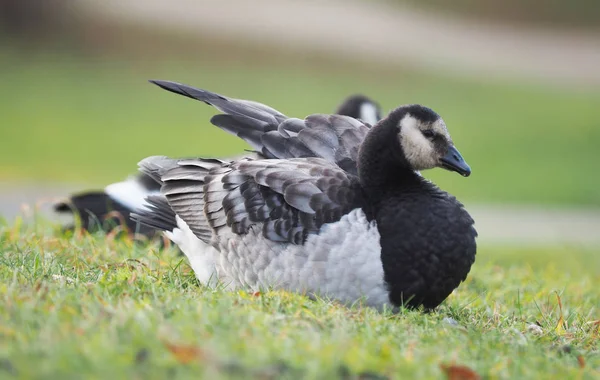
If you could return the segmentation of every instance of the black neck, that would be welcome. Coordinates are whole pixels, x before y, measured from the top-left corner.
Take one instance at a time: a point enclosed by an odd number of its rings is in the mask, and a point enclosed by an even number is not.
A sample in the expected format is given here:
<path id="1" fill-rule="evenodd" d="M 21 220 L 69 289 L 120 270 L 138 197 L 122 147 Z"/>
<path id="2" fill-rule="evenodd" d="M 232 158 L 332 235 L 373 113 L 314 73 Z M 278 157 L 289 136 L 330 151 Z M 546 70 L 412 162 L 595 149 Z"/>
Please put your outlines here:
<path id="1" fill-rule="evenodd" d="M 388 188 L 411 183 L 413 178 L 418 178 L 418 176 L 410 166 L 404 156 L 398 138 L 398 128 L 384 124 L 378 124 L 369 132 L 361 146 L 359 154 L 358 167 L 359 178 L 363 189 L 384 188 Z"/>
<path id="2" fill-rule="evenodd" d="M 359 152 L 358 169 L 360 183 L 367 200 L 363 209 L 368 218 L 375 221 L 380 235 L 381 260 L 391 302 L 397 306 L 404 304 L 411 306 L 423 305 L 427 308 L 433 308 L 443 301 L 466 276 L 474 260 L 476 235 L 471 218 L 459 202 L 414 172 L 404 155 L 398 136 L 399 132 L 398 124 L 407 110 L 400 108 L 393 112 L 370 130 L 362 144 Z M 433 120 L 435 115 L 426 114 L 418 116 L 422 120 L 429 117 Z M 413 114 L 423 111 L 415 106 L 410 109 Z"/>

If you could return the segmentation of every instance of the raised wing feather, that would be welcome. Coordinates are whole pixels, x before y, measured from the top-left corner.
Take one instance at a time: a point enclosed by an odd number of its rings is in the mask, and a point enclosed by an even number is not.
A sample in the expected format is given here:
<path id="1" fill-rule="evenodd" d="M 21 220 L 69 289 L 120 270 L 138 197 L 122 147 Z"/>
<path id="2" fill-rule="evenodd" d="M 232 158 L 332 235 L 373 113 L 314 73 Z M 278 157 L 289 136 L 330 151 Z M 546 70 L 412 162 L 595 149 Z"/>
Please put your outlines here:
<path id="1" fill-rule="evenodd" d="M 210 122 L 220 128 L 243 139 L 264 158 L 275 159 L 313 157 L 319 157 L 336 164 L 353 175 L 357 174 L 358 149 L 369 129 L 369 125 L 351 117 L 339 115 L 311 115 L 303 120 L 288 117 L 268 106 L 255 102 L 230 98 L 204 90 L 169 81 L 150 81 L 166 90 L 192 98 L 213 106 L 224 113 L 213 117 Z"/>

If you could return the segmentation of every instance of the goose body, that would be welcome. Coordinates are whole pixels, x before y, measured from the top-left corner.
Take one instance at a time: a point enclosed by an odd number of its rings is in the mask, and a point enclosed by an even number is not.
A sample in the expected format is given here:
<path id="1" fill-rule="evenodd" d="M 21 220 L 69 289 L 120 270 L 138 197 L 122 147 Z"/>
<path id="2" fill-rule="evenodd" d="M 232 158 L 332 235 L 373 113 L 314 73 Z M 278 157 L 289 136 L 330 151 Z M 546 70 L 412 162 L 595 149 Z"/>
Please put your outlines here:
<path id="1" fill-rule="evenodd" d="M 247 158 L 233 161 L 209 159 L 171 159 L 161 156 L 150 157 L 139 163 L 141 171 L 161 184 L 161 195 L 147 198 L 147 208 L 133 215 L 134 219 L 148 226 L 162 230 L 182 249 L 201 283 L 211 285 L 219 282 L 230 288 L 248 287 L 252 289 L 272 287 L 327 296 L 348 303 L 362 300 L 365 304 L 380 308 L 386 306 L 436 307 L 465 279 L 474 261 L 476 248 L 474 222 L 460 202 L 418 174 L 418 170 L 443 167 L 468 177 L 470 170 L 454 146 L 442 119 L 429 108 L 413 105 L 399 107 L 373 126 L 350 117 L 335 115 L 311 115 L 302 120 L 287 117 L 269 107 L 252 102 L 237 100 L 172 82 L 155 81 L 163 88 L 213 105 L 223 113 L 212 118 L 213 124 L 246 140 L 264 159 Z"/>
<path id="2" fill-rule="evenodd" d="M 160 185 L 142 172 L 135 176 L 131 176 L 123 181 L 112 183 L 101 190 L 87 191 L 72 195 L 67 199 L 54 204 L 54 211 L 59 214 L 75 216 L 79 217 L 82 229 L 90 231 L 101 229 L 109 233 L 116 226 L 125 226 L 127 230 L 149 238 L 154 237 L 156 230 L 137 223 L 130 218 L 131 214 L 146 205 L 146 197 L 159 194 Z M 381 117 L 381 110 L 379 105 L 371 99 L 361 94 L 357 94 L 346 97 L 336 110 L 336 114 L 352 116 L 361 119 L 370 124 L 375 124 Z M 65 226 L 68 229 L 72 229 L 75 223 L 74 221 Z M 260 159 L 265 157 L 258 155 Z"/>

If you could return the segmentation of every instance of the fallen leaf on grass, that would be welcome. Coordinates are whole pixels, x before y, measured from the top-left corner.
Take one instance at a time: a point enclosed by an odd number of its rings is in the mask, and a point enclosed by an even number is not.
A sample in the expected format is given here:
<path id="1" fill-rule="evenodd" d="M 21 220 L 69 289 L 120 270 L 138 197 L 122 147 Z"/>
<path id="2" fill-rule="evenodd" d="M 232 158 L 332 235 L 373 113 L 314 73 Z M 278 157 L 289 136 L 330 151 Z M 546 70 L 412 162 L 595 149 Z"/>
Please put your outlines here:
<path id="1" fill-rule="evenodd" d="M 182 345 L 172 344 L 168 342 L 162 342 L 166 347 L 175 357 L 177 361 L 183 364 L 187 364 L 193 361 L 198 360 L 204 359 L 206 356 L 203 350 L 195 346 L 187 345 Z"/>
<path id="2" fill-rule="evenodd" d="M 577 360 L 580 368 L 584 368 L 585 366 L 585 360 L 583 356 L 582 355 L 578 355 L 580 356 L 577 356 Z"/>
<path id="3" fill-rule="evenodd" d="M 448 380 L 479 380 L 482 378 L 475 371 L 466 366 L 451 364 L 445 364 L 441 363 L 440 366 L 441 370 L 445 373 Z"/>

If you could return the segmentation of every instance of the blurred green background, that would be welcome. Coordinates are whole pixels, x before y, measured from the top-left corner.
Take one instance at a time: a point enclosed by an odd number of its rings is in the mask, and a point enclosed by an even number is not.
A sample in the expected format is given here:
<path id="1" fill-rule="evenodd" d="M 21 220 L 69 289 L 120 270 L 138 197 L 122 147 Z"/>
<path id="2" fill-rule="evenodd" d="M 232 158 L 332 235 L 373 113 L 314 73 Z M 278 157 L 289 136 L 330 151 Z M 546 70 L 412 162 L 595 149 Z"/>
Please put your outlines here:
<path id="1" fill-rule="evenodd" d="M 523 25 L 527 26 L 536 25 L 542 25 L 553 28 L 578 29 L 600 29 L 598 17 L 600 13 L 600 2 L 593 0 L 506 0 L 502 1 L 486 0 L 455 0 L 451 1 L 439 0 L 389 0 L 401 5 L 407 4 L 426 9 L 431 11 L 456 15 L 466 15 L 479 18 L 486 22 L 501 22 L 507 24 Z"/>
<path id="2" fill-rule="evenodd" d="M 0 175 L 4 182 L 34 181 L 41 184 L 69 182 L 98 188 L 136 172 L 136 163 L 147 155 L 199 156 L 221 156 L 239 153 L 247 146 L 209 124 L 208 120 L 215 112 L 211 107 L 165 92 L 147 83 L 147 78 L 175 80 L 234 97 L 264 102 L 291 116 L 302 117 L 310 113 L 331 112 L 345 96 L 359 92 L 378 100 L 386 111 L 404 103 L 427 104 L 443 116 L 460 151 L 474 170 L 469 180 L 437 169 L 425 174 L 463 200 L 493 203 L 522 203 L 600 205 L 600 178 L 597 167 L 600 161 L 599 88 L 483 75 L 461 76 L 442 70 L 420 69 L 413 65 L 391 64 L 382 58 L 358 62 L 304 49 L 279 51 L 266 44 L 248 44 L 215 35 L 194 35 L 148 26 L 98 18 L 72 10 L 70 1 L 49 1 L 51 7 L 43 8 L 41 0 L 28 2 L 38 7 L 19 6 L 19 1 L 2 0 L 3 24 L 0 55 Z M 455 4 L 466 18 L 487 14 L 467 0 Z M 523 21 L 523 17 L 513 17 L 509 11 L 500 13 L 495 22 Z M 597 19 L 588 20 L 584 10 L 579 27 L 595 28 Z M 580 1 L 581 9 L 597 9 L 597 2 Z M 533 13 L 527 2 L 513 14 Z M 566 2 L 553 2 L 552 10 L 566 9 Z M 552 17 L 539 20 L 534 16 L 524 21 L 543 23 Z M 434 0 L 422 3 L 424 9 L 439 4 Z M 564 28 L 572 26 L 571 18 L 565 18 Z M 513 11 L 521 2 L 510 2 Z M 485 1 L 492 8 L 496 3 Z"/>

